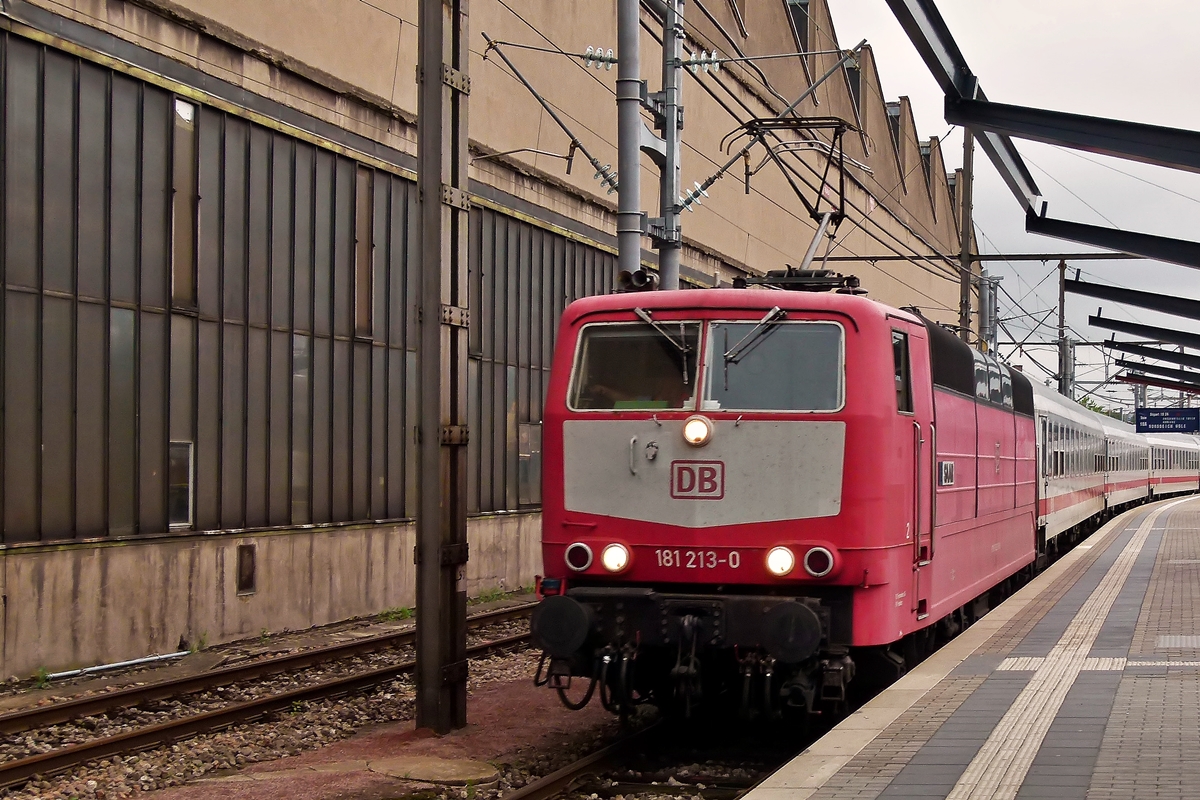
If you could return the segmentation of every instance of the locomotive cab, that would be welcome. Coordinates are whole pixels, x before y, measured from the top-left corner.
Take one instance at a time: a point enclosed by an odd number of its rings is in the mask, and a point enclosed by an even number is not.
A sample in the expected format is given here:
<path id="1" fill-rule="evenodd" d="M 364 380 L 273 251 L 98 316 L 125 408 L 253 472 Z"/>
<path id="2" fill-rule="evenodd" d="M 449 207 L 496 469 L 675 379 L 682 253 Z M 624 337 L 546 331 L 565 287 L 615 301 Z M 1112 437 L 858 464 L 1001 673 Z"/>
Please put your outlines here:
<path id="1" fill-rule="evenodd" d="M 548 658 L 547 678 L 562 689 L 573 676 L 600 685 L 602 699 L 617 711 L 648 698 L 691 702 L 702 694 L 757 698 L 773 712 L 789 706 L 810 711 L 821 700 L 840 704 L 855 668 L 850 648 L 893 642 L 928 616 L 929 579 L 919 575 L 933 557 L 934 454 L 933 397 L 925 326 L 919 318 L 860 297 L 802 292 L 711 290 L 610 296 L 577 301 L 564 316 L 545 405 L 542 602 L 533 617 L 533 636 Z"/>

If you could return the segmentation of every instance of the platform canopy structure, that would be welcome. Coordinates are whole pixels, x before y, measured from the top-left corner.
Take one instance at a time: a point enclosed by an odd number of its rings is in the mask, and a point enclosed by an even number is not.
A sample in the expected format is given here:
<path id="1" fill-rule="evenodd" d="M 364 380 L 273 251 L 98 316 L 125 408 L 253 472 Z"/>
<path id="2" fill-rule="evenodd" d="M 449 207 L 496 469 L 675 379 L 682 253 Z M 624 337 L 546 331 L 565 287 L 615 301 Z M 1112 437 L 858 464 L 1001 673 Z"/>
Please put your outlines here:
<path id="1" fill-rule="evenodd" d="M 1200 270 L 1200 242 L 1081 223 L 1048 216 L 1046 202 L 1012 141 L 1014 137 L 1192 172 L 1200 172 L 1200 132 L 993 102 L 989 101 L 967 63 L 933 0 L 887 0 L 888 4 L 945 94 L 945 120 L 971 130 L 1025 213 L 1028 232 Z M 1200 347 L 1200 336 L 1092 316 L 1088 322 L 1113 331 L 1151 337 L 1143 342 L 1105 342 L 1109 348 L 1192 368 L 1196 371 L 1173 369 L 1170 377 L 1148 377 L 1151 366 L 1125 361 L 1121 366 L 1138 370 L 1117 376 L 1117 380 L 1200 394 L 1200 357 L 1187 356 L 1154 344 L 1168 343 L 1182 347 Z M 1200 301 L 1083 282 L 1077 279 L 1066 281 L 1065 291 L 1142 307 L 1192 320 L 1200 320 Z"/>

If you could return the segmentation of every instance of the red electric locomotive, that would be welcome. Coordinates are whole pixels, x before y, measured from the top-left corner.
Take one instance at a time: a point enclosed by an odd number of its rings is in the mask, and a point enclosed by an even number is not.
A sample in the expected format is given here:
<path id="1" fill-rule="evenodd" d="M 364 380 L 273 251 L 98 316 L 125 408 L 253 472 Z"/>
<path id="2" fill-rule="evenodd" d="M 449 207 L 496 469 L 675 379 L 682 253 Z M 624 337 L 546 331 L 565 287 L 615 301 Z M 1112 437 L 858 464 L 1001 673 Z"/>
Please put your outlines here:
<path id="1" fill-rule="evenodd" d="M 1036 561 L 1036 450 L 1032 387 L 1025 377 L 974 351 L 936 323 L 852 293 L 719 289 L 621 294 L 577 300 L 564 314 L 545 408 L 542 601 L 533 617 L 533 635 L 547 657 L 539 672 L 570 705 L 580 690 L 565 691 L 572 678 L 589 682 L 614 711 L 644 700 L 690 704 L 714 693 L 777 711 L 840 703 L 856 670 L 886 668 L 893 676 L 929 643 L 935 623 L 956 627 L 979 610 L 977 599 Z"/>

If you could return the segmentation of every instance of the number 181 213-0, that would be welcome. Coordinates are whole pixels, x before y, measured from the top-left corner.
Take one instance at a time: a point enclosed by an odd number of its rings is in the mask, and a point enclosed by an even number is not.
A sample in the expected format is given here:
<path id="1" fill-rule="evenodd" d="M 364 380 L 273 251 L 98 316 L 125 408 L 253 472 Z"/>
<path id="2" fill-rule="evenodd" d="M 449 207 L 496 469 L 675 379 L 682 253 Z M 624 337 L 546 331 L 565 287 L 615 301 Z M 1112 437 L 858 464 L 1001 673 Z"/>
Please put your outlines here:
<path id="1" fill-rule="evenodd" d="M 736 570 L 740 565 L 740 554 L 736 551 L 730 551 L 725 555 L 713 550 L 661 549 L 656 549 L 655 553 L 658 567 L 693 569 L 713 569 L 727 566 Z"/>

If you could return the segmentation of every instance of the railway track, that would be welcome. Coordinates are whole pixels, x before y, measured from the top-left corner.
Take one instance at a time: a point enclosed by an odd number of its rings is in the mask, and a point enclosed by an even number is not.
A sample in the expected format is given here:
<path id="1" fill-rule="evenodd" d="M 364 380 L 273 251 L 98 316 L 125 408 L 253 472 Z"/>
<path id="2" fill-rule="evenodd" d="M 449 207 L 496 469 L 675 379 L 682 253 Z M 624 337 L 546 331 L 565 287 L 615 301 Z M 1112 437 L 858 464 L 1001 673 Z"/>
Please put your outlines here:
<path id="1" fill-rule="evenodd" d="M 643 745 L 651 740 L 655 732 L 663 727 L 661 721 L 574 762 L 552 773 L 504 795 L 502 800 L 549 800 L 569 788 L 581 779 L 610 766 L 623 757 L 635 752 Z"/>
<path id="2" fill-rule="evenodd" d="M 164 699 L 195 693 L 337 660 L 413 643 L 415 639 L 415 630 L 408 630 L 391 632 L 364 639 L 305 650 L 290 654 L 271 657 L 142 686 L 135 686 L 111 692 L 64 701 L 43 707 L 37 707 L 0 714 L 0 734 L 12 734 Z M 529 603 L 473 615 L 468 618 L 468 625 L 473 628 L 528 616 L 536 604 Z"/>
<path id="3" fill-rule="evenodd" d="M 708 726 L 689 731 L 678 722 L 660 721 L 522 787 L 504 794 L 499 800 L 552 800 L 556 798 L 601 797 L 700 797 L 706 800 L 737 800 L 807 743 L 798 740 L 789 747 L 778 738 L 759 741 L 762 735 L 751 733 L 745 740 L 736 732 L 737 740 L 726 741 L 731 730 L 710 731 Z"/>
<path id="4" fill-rule="evenodd" d="M 143 750 L 255 720 L 273 712 L 294 708 L 297 704 L 354 693 L 414 672 L 416 661 L 408 660 L 400 663 L 354 673 L 293 690 L 270 694 L 192 715 L 0 763 L 0 789 L 20 785 L 36 776 L 53 775 L 96 759 Z M 0 716 L 0 731 L 8 733 L 42 728 L 84 716 L 100 714 L 286 672 L 414 642 L 415 634 L 411 629 L 216 670 L 204 674 L 126 689 L 100 696 L 81 698 L 42 708 L 25 709 Z M 528 643 L 529 633 L 519 633 L 467 647 L 467 658 L 478 658 Z M 467 622 L 473 628 L 528 616 L 533 603 L 471 616 Z"/>

